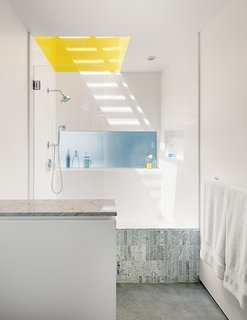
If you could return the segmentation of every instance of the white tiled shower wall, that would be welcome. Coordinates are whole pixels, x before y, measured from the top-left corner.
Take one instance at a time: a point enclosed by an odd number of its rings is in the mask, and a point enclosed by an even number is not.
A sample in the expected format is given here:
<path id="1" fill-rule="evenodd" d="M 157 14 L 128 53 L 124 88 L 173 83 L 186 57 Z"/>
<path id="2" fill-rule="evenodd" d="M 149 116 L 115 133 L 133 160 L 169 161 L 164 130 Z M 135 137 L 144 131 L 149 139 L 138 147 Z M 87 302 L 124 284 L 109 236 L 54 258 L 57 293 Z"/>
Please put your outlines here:
<path id="1" fill-rule="evenodd" d="M 2 0 L 0 3 L 0 36 L 1 40 L 0 61 L 1 104 L 0 111 L 0 146 L 1 150 L 0 167 L 0 199 L 22 198 L 21 199 L 28 197 L 28 119 L 27 96 L 27 56 L 28 52 L 27 41 L 28 41 L 27 32 L 25 28 L 8 1 Z"/>

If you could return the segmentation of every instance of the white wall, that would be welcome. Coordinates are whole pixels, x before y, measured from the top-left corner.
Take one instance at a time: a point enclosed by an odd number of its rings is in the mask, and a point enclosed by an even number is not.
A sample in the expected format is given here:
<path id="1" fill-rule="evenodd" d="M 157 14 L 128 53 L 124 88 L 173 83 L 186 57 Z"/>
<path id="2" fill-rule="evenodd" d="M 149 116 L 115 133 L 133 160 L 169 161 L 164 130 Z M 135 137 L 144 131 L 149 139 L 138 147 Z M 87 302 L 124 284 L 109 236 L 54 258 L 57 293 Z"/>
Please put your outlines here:
<path id="1" fill-rule="evenodd" d="M 198 95 L 198 83 L 197 34 L 193 41 L 181 54 L 178 59 L 169 65 L 163 74 L 162 91 L 163 95 L 162 114 L 161 118 L 160 93 L 161 86 L 159 73 L 125 73 L 114 75 L 83 75 L 72 73 L 57 73 L 57 87 L 72 98 L 70 102 L 62 104 L 57 99 L 57 125 L 66 124 L 67 130 L 156 130 L 161 137 L 160 164 L 161 169 L 155 170 L 117 169 L 99 169 L 63 170 L 64 182 L 64 189 L 59 198 L 114 198 L 118 207 L 117 228 L 198 228 Z M 170 160 L 165 157 L 164 142 L 164 135 L 174 133 L 180 147 L 181 160 Z M 112 118 L 121 119 L 137 118 L 140 122 L 140 126 L 111 126 L 107 120 Z M 131 106 L 133 113 L 129 114 L 119 113 L 102 113 L 99 106 L 127 106 Z M 109 100 L 97 101 L 93 95 L 122 94 L 127 98 L 123 101 L 113 101 Z M 118 83 L 118 88 L 101 88 L 88 89 L 87 83 L 99 83 L 114 82 Z M 142 113 L 137 111 L 140 106 Z M 160 134 L 160 125 L 163 129 Z M 150 124 L 145 123 L 146 118 Z"/>
<path id="2" fill-rule="evenodd" d="M 28 36 L 27 31 L 20 21 L 14 10 L 7 0 L 0 1 L 0 36 L 1 40 L 0 61 L 1 102 L 0 113 L 0 147 L 2 151 L 0 163 L 0 198 L 4 199 L 33 197 L 40 198 L 52 197 L 50 190 L 50 173 L 46 173 L 45 166 L 46 159 L 51 157 L 51 149 L 49 152 L 45 146 L 47 140 L 51 140 L 54 127 L 51 123 L 54 119 L 55 113 L 55 97 L 49 97 L 45 90 L 49 86 L 55 86 L 55 73 L 31 37 L 30 56 L 31 60 L 30 73 L 30 109 L 28 110 Z M 37 77 L 42 83 L 42 90 L 39 92 L 32 92 L 32 80 Z M 28 157 L 28 144 L 30 138 L 30 157 Z M 28 182 L 30 182 L 30 188 L 28 191 Z M 38 68 L 34 66 L 43 66 Z M 27 135 L 29 130 L 30 136 Z"/>
<path id="3" fill-rule="evenodd" d="M 57 126 L 61 124 L 65 124 L 68 131 L 120 130 L 128 130 L 132 131 L 151 130 L 160 131 L 160 72 L 148 73 L 131 73 L 111 74 L 102 76 L 97 74 L 89 75 L 83 75 L 79 73 L 68 73 L 56 73 L 57 88 L 61 89 L 64 93 L 72 98 L 69 102 L 60 104 L 61 97 L 58 94 L 57 101 Z M 121 113 L 117 112 L 105 113 L 101 111 L 100 106 L 131 106 L 132 113 Z M 128 125 L 121 125 L 113 126 L 109 124 L 108 119 L 138 119 L 140 124 L 136 126 Z M 94 95 L 123 95 L 126 100 L 95 100 Z M 88 88 L 87 83 L 114 83 L 118 86 L 115 88 Z M 141 107 L 138 112 L 137 106 Z M 151 124 L 149 125 L 145 119 Z"/>
<path id="4" fill-rule="evenodd" d="M 246 39 L 247 35 L 247 4 L 246 0 L 231 0 L 225 7 L 205 28 L 201 34 L 201 173 L 202 187 L 205 180 L 216 177 L 228 184 L 238 186 L 243 188 L 247 188 L 247 172 L 246 168 L 247 160 L 247 127 L 246 123 L 247 115 L 247 43 Z M 241 310 L 238 303 L 223 287 L 222 282 L 214 276 L 213 272 L 206 264 L 202 262 L 200 275 L 201 279 L 222 309 L 230 320 L 242 320 L 247 319 L 247 313 Z"/>
<path id="5" fill-rule="evenodd" d="M 33 138 L 31 147 L 32 151 L 33 168 L 31 168 L 32 178 L 31 180 L 32 198 L 53 198 L 54 196 L 51 190 L 51 171 L 47 171 L 46 164 L 48 159 L 53 159 L 53 150 L 47 148 L 47 141 L 55 142 L 56 138 L 55 133 L 56 94 L 52 93 L 48 94 L 46 88 L 55 89 L 55 73 L 54 71 L 33 38 L 31 36 L 30 43 L 31 67 L 30 74 L 31 72 L 31 80 L 37 80 L 41 81 L 41 90 L 33 91 L 32 88 L 30 93 L 31 99 L 30 108 L 32 115 L 30 119 L 30 130 L 33 134 Z"/>
<path id="6" fill-rule="evenodd" d="M 71 96 L 71 100 L 67 103 L 60 103 L 60 96 L 57 97 L 57 125 L 66 124 L 67 130 L 76 131 L 93 130 L 97 131 L 106 130 L 120 130 L 137 131 L 152 130 L 160 132 L 160 73 L 128 73 L 104 75 L 82 75 L 78 73 L 57 73 L 57 88 L 61 89 L 65 94 Z M 97 169 L 63 170 L 64 189 L 58 198 L 110 198 L 115 199 L 118 211 L 117 228 L 159 228 L 171 226 L 164 217 L 161 205 L 161 177 L 160 170 L 139 170 L 122 168 L 124 169 Z M 117 112 L 105 113 L 101 111 L 100 106 L 131 106 L 132 113 L 121 113 Z M 138 119 L 140 125 L 135 126 L 129 125 L 110 125 L 108 120 L 113 118 L 121 120 Z M 117 82 L 118 88 L 88 88 L 87 83 L 105 83 L 107 82 Z M 105 100 L 99 101 L 94 99 L 94 95 L 124 95 L 125 100 Z"/>
<path id="7" fill-rule="evenodd" d="M 9 2 L 5 0 L 0 0 L 0 39 L 1 43 L 0 58 L 0 93 L 1 97 L 0 108 L 0 148 L 1 152 L 0 163 L 0 199 L 22 198 L 26 198 L 28 194 L 28 121 L 27 94 L 27 32 Z"/>
<path id="8" fill-rule="evenodd" d="M 238 186 L 243 188 L 247 188 L 247 172 L 246 168 L 247 158 L 247 144 L 246 140 L 247 132 L 247 127 L 246 123 L 247 115 L 247 44 L 246 40 L 247 30 L 247 21 L 246 17 L 247 7 L 247 2 L 244 0 L 235 0 L 230 2 L 225 8 L 203 31 L 201 35 L 201 134 L 202 160 L 202 183 L 205 178 L 211 179 L 217 177 L 229 184 Z"/>
<path id="9" fill-rule="evenodd" d="M 199 228 L 198 193 L 198 47 L 197 34 L 187 46 L 165 69 L 162 74 L 162 105 L 161 128 L 161 137 L 160 166 L 162 171 L 163 183 L 163 204 L 165 217 L 170 220 L 178 227 L 184 227 Z M 177 157 L 176 159 L 167 159 L 167 149 L 169 144 L 172 144 Z"/>
<path id="10" fill-rule="evenodd" d="M 63 219 L 39 219 L 32 217 L 28 219 L 18 219 L 7 220 L 1 219 L 0 228 L 0 240 L 1 262 L 0 267 L 1 279 L 0 302 L 0 319 L 5 320 L 29 320 L 60 319 L 87 320 L 91 319 L 116 320 L 116 242 L 115 219 L 111 217 L 82 217 Z"/>
<path id="11" fill-rule="evenodd" d="M 64 187 L 63 191 L 57 198 L 76 199 L 114 199 L 116 203 L 118 213 L 117 218 L 117 228 L 159 228 L 174 227 L 162 216 L 161 203 L 161 177 L 159 169 L 150 170 L 146 169 L 133 169 L 129 168 L 115 169 L 63 169 Z"/>

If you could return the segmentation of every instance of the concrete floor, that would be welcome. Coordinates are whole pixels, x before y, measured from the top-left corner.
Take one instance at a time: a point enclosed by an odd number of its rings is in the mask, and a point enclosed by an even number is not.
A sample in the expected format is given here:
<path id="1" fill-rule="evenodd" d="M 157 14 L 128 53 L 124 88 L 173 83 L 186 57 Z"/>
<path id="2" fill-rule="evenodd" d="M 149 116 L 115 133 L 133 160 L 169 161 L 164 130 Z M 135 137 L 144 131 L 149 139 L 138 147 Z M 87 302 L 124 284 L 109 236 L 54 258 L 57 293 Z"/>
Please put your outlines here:
<path id="1" fill-rule="evenodd" d="M 199 283 L 197 284 L 117 284 L 117 320 L 198 320 L 218 320 L 227 319 L 214 301 L 203 286 L 203 285 Z"/>

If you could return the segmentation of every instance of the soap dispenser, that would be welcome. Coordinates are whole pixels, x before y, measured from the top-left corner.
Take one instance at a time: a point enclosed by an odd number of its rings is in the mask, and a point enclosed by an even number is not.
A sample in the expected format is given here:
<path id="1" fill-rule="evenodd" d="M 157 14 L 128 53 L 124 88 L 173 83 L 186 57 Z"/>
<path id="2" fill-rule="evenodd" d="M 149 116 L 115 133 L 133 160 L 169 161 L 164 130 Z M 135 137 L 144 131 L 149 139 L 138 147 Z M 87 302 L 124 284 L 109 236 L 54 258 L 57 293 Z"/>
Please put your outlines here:
<path id="1" fill-rule="evenodd" d="M 90 155 L 89 156 L 88 152 L 85 152 L 83 159 L 84 166 L 85 168 L 89 168 L 92 162 Z"/>

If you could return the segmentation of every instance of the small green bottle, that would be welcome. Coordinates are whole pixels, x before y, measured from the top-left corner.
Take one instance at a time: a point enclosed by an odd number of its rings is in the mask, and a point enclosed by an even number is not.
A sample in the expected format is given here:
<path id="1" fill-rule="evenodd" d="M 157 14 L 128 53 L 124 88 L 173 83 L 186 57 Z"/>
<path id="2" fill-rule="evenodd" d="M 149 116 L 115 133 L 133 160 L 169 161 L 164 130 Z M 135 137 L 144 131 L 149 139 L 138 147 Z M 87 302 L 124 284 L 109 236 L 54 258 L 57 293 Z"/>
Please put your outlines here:
<path id="1" fill-rule="evenodd" d="M 70 161 L 71 163 L 70 156 L 70 152 L 68 148 L 66 156 L 66 168 L 70 168 Z"/>

